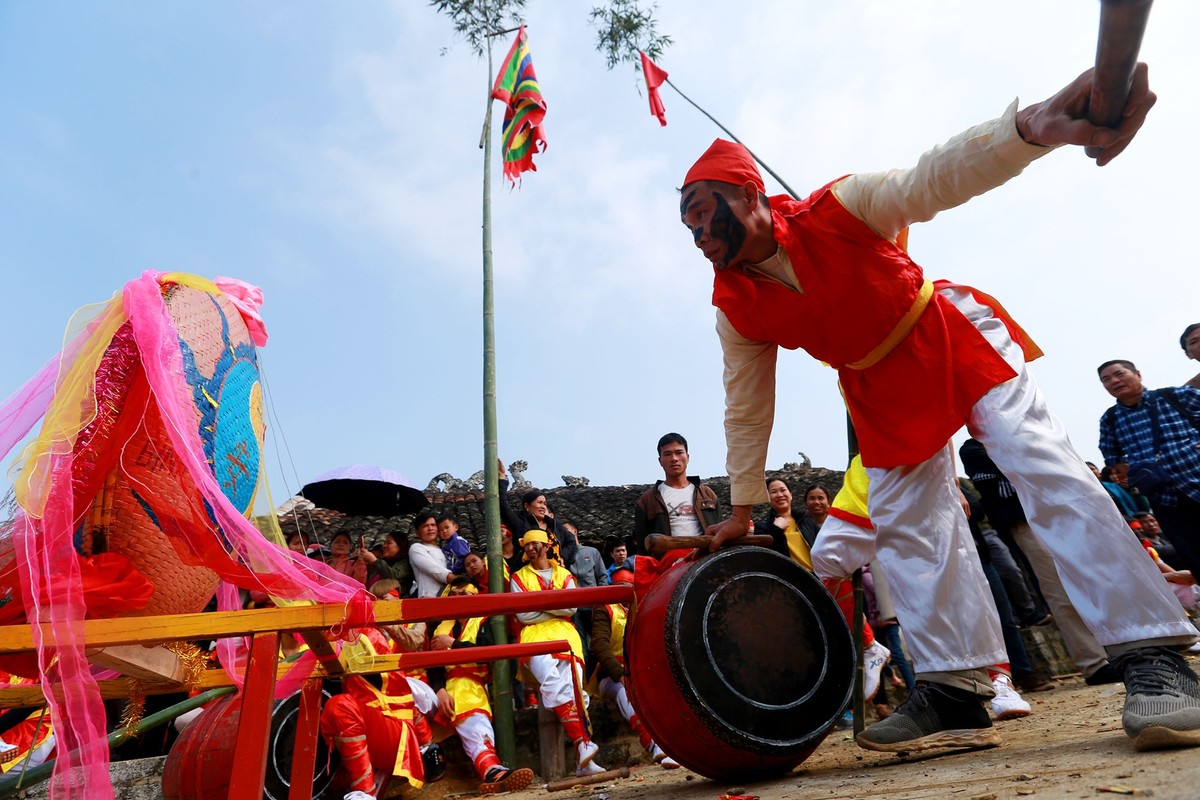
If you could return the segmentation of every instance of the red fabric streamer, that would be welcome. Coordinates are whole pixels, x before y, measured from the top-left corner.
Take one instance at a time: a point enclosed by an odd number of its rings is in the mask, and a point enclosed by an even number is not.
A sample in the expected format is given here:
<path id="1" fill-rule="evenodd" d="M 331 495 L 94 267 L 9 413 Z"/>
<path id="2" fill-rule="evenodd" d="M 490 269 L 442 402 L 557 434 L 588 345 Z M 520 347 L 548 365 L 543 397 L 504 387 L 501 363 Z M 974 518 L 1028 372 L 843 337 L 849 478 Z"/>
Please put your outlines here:
<path id="1" fill-rule="evenodd" d="M 651 114 L 657 117 L 662 127 L 667 125 L 665 108 L 658 89 L 668 77 L 668 73 L 659 67 L 643 52 L 639 51 L 643 73 L 645 77 Z"/>

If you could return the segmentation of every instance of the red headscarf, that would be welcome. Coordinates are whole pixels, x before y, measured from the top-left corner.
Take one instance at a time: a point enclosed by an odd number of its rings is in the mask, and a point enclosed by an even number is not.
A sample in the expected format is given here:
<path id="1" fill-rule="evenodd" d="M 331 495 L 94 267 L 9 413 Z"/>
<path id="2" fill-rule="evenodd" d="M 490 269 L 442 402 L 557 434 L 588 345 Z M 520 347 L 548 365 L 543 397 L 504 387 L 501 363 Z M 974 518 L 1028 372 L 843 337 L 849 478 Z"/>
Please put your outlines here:
<path id="1" fill-rule="evenodd" d="M 624 569 L 614 571 L 611 579 L 613 584 L 623 583 L 624 584 L 633 585 L 635 576 L 634 572 Z"/>
<path id="2" fill-rule="evenodd" d="M 712 180 L 741 186 L 748 181 L 753 182 L 761 193 L 765 193 L 765 184 L 753 158 L 745 147 L 739 144 L 718 138 L 712 144 L 691 167 L 685 177 L 683 185 L 702 180 Z"/>

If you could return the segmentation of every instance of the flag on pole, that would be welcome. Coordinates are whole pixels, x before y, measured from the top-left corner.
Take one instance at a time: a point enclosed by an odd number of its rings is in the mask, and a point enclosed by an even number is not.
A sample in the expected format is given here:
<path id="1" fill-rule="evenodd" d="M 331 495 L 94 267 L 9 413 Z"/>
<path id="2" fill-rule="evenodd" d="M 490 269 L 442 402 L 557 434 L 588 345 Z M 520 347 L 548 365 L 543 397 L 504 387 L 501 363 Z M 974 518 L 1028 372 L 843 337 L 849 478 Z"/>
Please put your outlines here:
<path id="1" fill-rule="evenodd" d="M 494 83 L 492 97 L 507 104 L 502 131 L 504 176 L 514 183 L 524 171 L 537 171 L 532 159 L 535 152 L 544 152 L 546 144 L 542 123 L 547 110 L 533 67 L 524 27 L 522 25 Z"/>
<path id="2" fill-rule="evenodd" d="M 644 52 L 639 51 L 644 76 L 646 80 L 651 114 L 657 117 L 662 127 L 667 125 L 665 107 L 661 99 L 659 88 L 668 77 L 668 73 L 655 65 Z"/>

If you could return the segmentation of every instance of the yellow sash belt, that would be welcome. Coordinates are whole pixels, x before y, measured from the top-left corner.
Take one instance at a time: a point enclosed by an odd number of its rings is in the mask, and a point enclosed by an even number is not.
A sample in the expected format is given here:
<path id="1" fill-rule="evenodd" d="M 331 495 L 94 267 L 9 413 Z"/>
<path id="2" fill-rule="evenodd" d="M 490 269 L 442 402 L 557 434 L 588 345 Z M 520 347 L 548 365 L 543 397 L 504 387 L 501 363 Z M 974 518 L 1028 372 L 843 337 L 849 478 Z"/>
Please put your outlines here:
<path id="1" fill-rule="evenodd" d="M 862 358 L 856 361 L 846 364 L 846 368 L 857 370 L 864 370 L 876 364 L 891 352 L 913 329 L 932 297 L 934 290 L 933 284 L 929 279 L 925 279 L 911 307 L 897 323 L 891 332 L 875 347 Z"/>

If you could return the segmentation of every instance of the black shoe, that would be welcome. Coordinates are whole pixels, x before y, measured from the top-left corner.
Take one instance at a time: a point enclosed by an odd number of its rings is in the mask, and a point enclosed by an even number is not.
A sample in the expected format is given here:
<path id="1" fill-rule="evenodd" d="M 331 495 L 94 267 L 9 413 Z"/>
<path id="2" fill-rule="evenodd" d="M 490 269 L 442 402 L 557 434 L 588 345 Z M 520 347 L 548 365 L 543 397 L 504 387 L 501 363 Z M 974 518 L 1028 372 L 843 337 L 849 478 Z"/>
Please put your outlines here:
<path id="1" fill-rule="evenodd" d="M 887 752 L 913 752 L 938 747 L 984 748 L 998 746 L 1000 741 L 981 697 L 970 692 L 943 685 L 919 681 L 907 700 L 889 717 L 870 726 L 856 737 L 856 743 L 865 749 Z"/>
<path id="2" fill-rule="evenodd" d="M 432 783 L 441 779 L 446 774 L 447 764 L 443 751 L 437 743 L 432 743 L 425 748 L 422 753 L 422 760 L 424 768 L 424 778 L 426 783 Z"/>
<path id="3" fill-rule="evenodd" d="M 1110 663 L 1106 663 L 1090 675 L 1085 677 L 1085 683 L 1091 686 L 1115 683 L 1118 683 L 1122 681 L 1121 673 Z"/>
<path id="4" fill-rule="evenodd" d="M 1181 654 L 1164 647 L 1148 647 L 1127 652 L 1113 659 L 1112 664 L 1122 673 L 1127 691 L 1122 718 L 1124 730 L 1134 741 L 1135 750 L 1149 750 L 1200 745 L 1200 681 Z"/>

